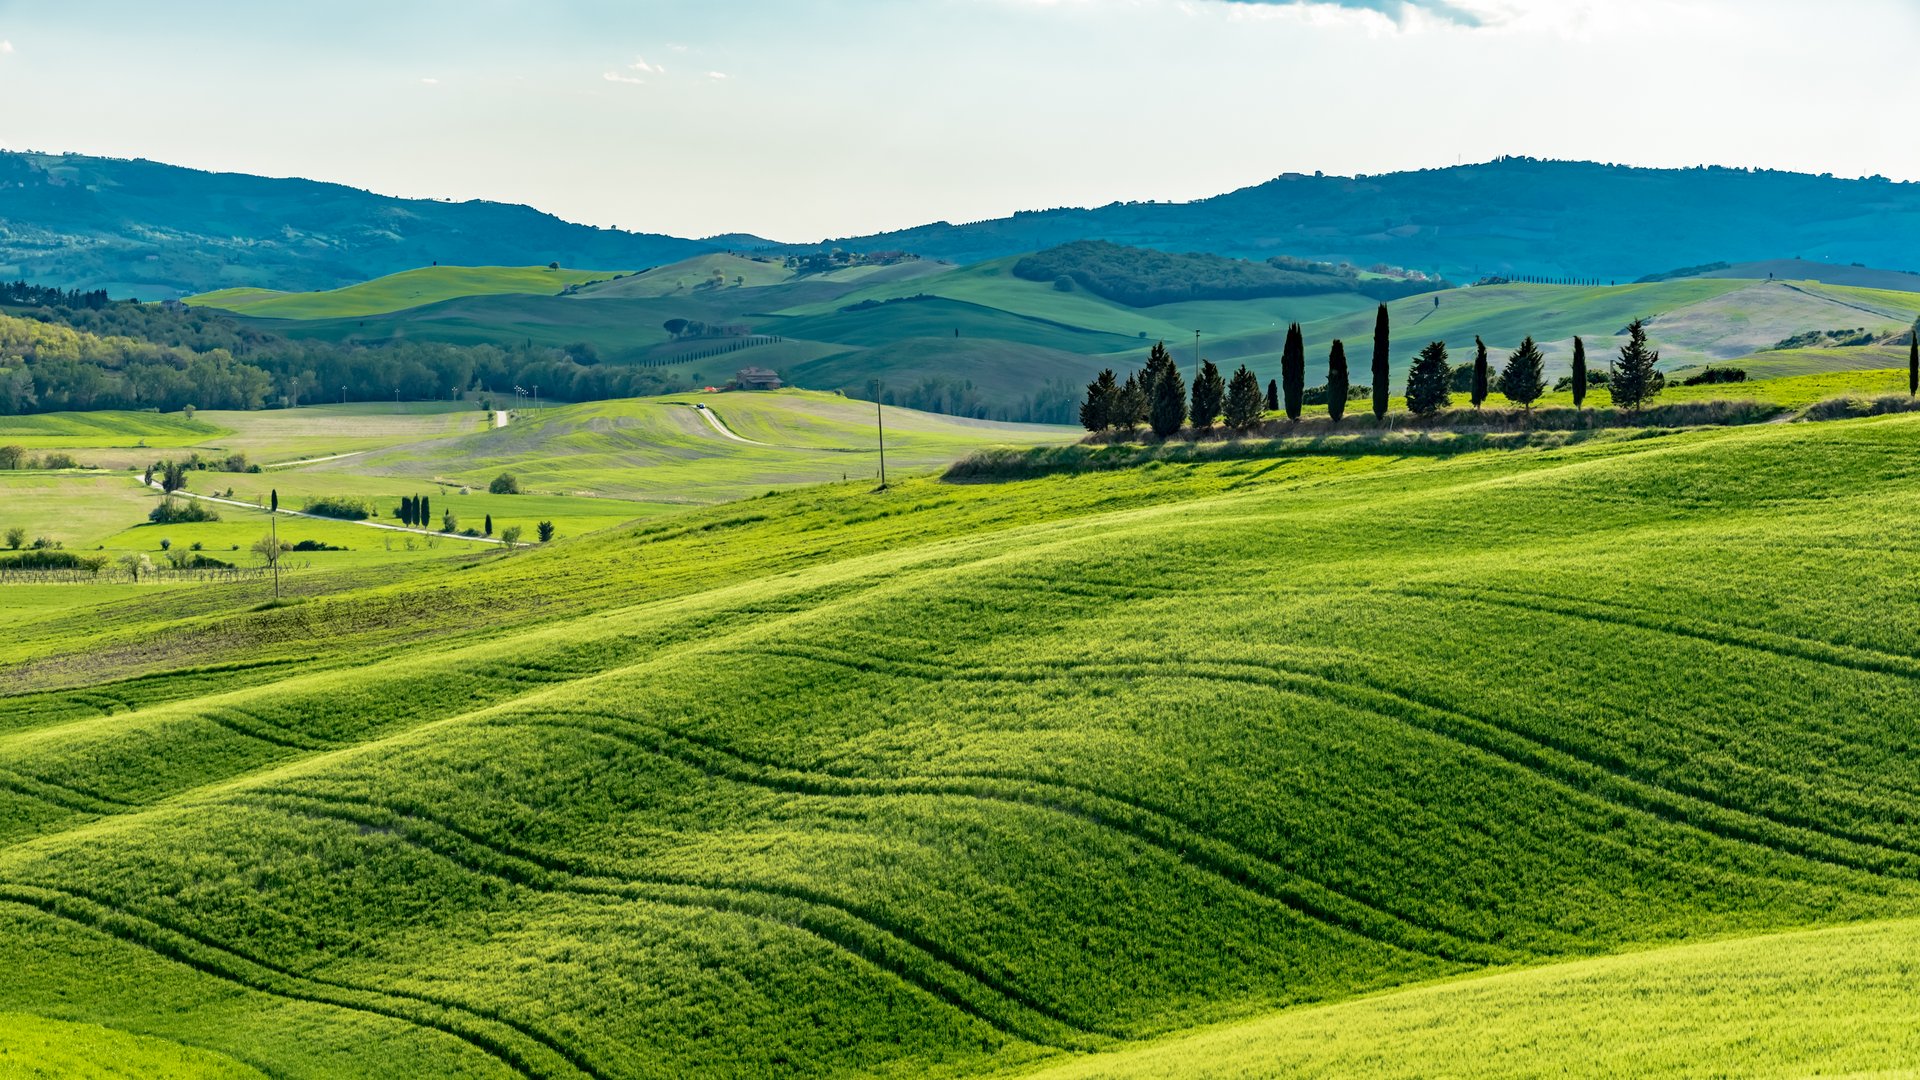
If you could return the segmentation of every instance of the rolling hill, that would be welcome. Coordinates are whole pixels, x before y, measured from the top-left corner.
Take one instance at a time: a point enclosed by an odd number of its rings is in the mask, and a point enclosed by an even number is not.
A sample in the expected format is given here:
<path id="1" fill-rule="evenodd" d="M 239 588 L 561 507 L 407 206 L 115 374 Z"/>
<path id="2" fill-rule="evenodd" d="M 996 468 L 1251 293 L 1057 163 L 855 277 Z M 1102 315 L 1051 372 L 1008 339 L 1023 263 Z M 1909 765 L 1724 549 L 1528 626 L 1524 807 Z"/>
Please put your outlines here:
<path id="1" fill-rule="evenodd" d="M 362 317 L 393 312 L 461 298 L 501 295 L 557 295 L 568 289 L 622 277 L 621 272 L 580 270 L 542 266 L 513 267 L 491 266 L 472 267 L 434 266 L 405 271 L 334 290 L 317 293 L 286 293 L 254 288 L 221 290 L 186 298 L 187 303 L 260 318 L 309 320 Z"/>
<path id="2" fill-rule="evenodd" d="M 1537 1075 L 1608 1032 L 1712 1031 L 1718 1072 L 1865 1068 L 1847 1033 L 1904 1007 L 1905 951 L 1920 901 L 1911 638 L 1920 417 L 1519 439 L 1503 448 L 1246 444 L 1213 460 L 1015 481 L 840 483 L 691 511 L 501 557 L 459 560 L 257 611 L 258 589 L 212 587 L 19 616 L 0 632 L 0 1011 L 160 1039 L 283 1076 L 972 1076 L 1061 1067 L 1101 1076 L 1162 1075 L 1200 1044 L 1259 1071 L 1338 1072 L 1376 1046 Z M 1870 1047 L 1874 1069 L 1916 1065 L 1899 1023 Z M 1675 1058 L 1656 1038 L 1607 1048 L 1622 1069 Z M 1723 986 L 1777 987 L 1771 1004 L 1731 1013 Z"/>
<path id="3" fill-rule="evenodd" d="M 116 296 L 155 300 L 227 288 L 266 285 L 283 292 L 332 289 L 431 264 L 617 266 L 640 269 L 711 251 L 714 246 L 691 240 L 572 224 L 522 205 L 391 198 L 338 184 L 199 171 L 146 160 L 0 151 L 0 274 L 64 288 L 106 289 Z"/>

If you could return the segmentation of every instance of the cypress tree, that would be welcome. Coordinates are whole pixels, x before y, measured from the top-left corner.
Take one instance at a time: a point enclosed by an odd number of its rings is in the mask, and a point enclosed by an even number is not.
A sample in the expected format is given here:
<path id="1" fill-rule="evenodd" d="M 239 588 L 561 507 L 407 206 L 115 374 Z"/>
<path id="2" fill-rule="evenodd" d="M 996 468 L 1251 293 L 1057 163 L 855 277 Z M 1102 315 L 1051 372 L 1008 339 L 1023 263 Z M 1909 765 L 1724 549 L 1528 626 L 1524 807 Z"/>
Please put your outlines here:
<path id="1" fill-rule="evenodd" d="M 1088 384 L 1087 397 L 1080 409 L 1080 423 L 1091 432 L 1104 431 L 1113 424 L 1112 414 L 1118 387 L 1115 374 L 1111 368 L 1102 371 L 1097 378 Z"/>
<path id="2" fill-rule="evenodd" d="M 1916 323 L 1914 330 L 1910 335 L 1909 371 L 1910 397 L 1920 395 L 1920 323 Z"/>
<path id="3" fill-rule="evenodd" d="M 1142 370 L 1139 385 L 1149 404 L 1154 400 L 1159 380 L 1167 372 L 1177 372 L 1177 368 L 1163 341 L 1155 344 L 1151 349 L 1147 364 Z"/>
<path id="4" fill-rule="evenodd" d="M 419 499 L 418 511 L 419 525 L 424 527 L 431 521 L 430 506 L 430 497 L 422 495 Z"/>
<path id="5" fill-rule="evenodd" d="M 1140 386 L 1138 372 L 1130 375 L 1116 395 L 1111 419 L 1113 424 L 1129 434 L 1136 430 L 1145 419 L 1147 411 L 1147 400 Z"/>
<path id="6" fill-rule="evenodd" d="M 1267 385 L 1264 406 L 1267 412 L 1278 412 L 1280 407 L 1277 382 L 1270 379 Z"/>
<path id="7" fill-rule="evenodd" d="M 1285 410 L 1289 420 L 1298 421 L 1303 406 L 1305 361 L 1303 331 L 1297 322 L 1290 325 L 1283 350 L 1281 379 Z"/>
<path id="8" fill-rule="evenodd" d="M 1451 370 L 1444 341 L 1435 341 L 1424 347 L 1409 369 L 1406 385 L 1405 396 L 1409 410 L 1420 416 L 1429 416 L 1451 403 L 1449 381 Z"/>
<path id="9" fill-rule="evenodd" d="M 402 496 L 399 504 L 397 516 L 403 525 L 411 525 L 413 520 L 412 503 L 412 496 Z"/>
<path id="10" fill-rule="evenodd" d="M 1235 431 L 1244 433 L 1260 422 L 1264 403 L 1257 378 L 1243 363 L 1230 380 L 1224 407 L 1226 425 Z"/>
<path id="11" fill-rule="evenodd" d="M 1149 421 L 1154 434 L 1164 439 L 1178 432 L 1185 418 L 1186 400 L 1184 381 L 1176 368 L 1169 364 L 1159 375 L 1154 383 L 1154 391 L 1151 399 Z"/>
<path id="12" fill-rule="evenodd" d="M 1573 342 L 1573 350 L 1572 391 L 1576 410 L 1582 409 L 1588 386 L 1588 378 L 1586 354 L 1583 340 L 1576 335 Z"/>
<path id="13" fill-rule="evenodd" d="M 1637 412 L 1646 406 L 1664 385 L 1656 369 L 1659 353 L 1648 348 L 1643 322 L 1637 319 L 1628 328 L 1630 342 L 1621 348 L 1610 372 L 1608 386 L 1615 405 L 1630 412 Z"/>
<path id="14" fill-rule="evenodd" d="M 1509 357 L 1500 376 L 1500 390 L 1508 399 L 1517 403 L 1530 412 L 1533 404 L 1545 390 L 1543 356 L 1532 338 L 1528 335 L 1520 348 Z"/>
<path id="15" fill-rule="evenodd" d="M 1489 370 L 1487 350 L 1483 340 L 1477 334 L 1476 339 L 1476 350 L 1471 391 L 1471 403 L 1473 408 L 1479 410 L 1489 393 Z"/>
<path id="16" fill-rule="evenodd" d="M 1226 394 L 1225 380 L 1212 360 L 1203 360 L 1191 392 L 1190 422 L 1197 429 L 1210 429 L 1221 412 Z"/>
<path id="17" fill-rule="evenodd" d="M 1333 423 L 1339 423 L 1343 418 L 1350 386 L 1348 365 L 1343 342 L 1337 339 L 1331 345 L 1326 386 L 1328 415 Z"/>
<path id="18" fill-rule="evenodd" d="M 1388 411 L 1390 367 L 1389 316 L 1387 305 L 1383 303 L 1378 306 L 1373 342 L 1372 377 L 1373 411 L 1377 421 L 1383 419 Z"/>
<path id="19" fill-rule="evenodd" d="M 492 536 L 493 531 L 490 514 L 485 515 L 484 531 L 483 536 Z"/>

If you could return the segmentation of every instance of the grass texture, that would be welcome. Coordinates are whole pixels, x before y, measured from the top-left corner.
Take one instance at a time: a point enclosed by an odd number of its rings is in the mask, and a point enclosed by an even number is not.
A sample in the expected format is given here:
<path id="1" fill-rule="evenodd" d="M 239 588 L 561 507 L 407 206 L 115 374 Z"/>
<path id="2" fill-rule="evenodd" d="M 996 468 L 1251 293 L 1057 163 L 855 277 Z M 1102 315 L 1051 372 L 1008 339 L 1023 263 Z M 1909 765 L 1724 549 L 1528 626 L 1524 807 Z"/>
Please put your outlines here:
<path id="1" fill-rule="evenodd" d="M 223 1052 L 282 1076 L 955 1076 L 1121 1060 L 1092 1056 L 1259 1017 L 1281 1051 L 1373 1071 L 1425 1031 L 1430 1062 L 1468 1061 L 1492 1037 L 1592 1016 L 1622 1071 L 1683 1056 L 1667 1032 L 1706 1031 L 1724 1072 L 1859 1067 L 1849 1035 L 1903 975 L 1898 951 L 1842 934 L 1745 952 L 1645 951 L 1920 915 L 1913 637 L 1920 418 L 1895 417 L 1401 453 L 1176 462 L 1002 483 L 834 483 L 665 516 L 528 551 L 365 571 L 299 604 L 261 610 L 256 592 L 219 586 L 30 612 L 0 625 L 0 1008 Z M 1462 1024 L 1435 998 L 1368 998 L 1396 987 L 1535 966 L 1452 1000 L 1504 1002 L 1499 1028 Z M 1726 995 L 1770 979 L 1784 1004 L 1729 1015 Z M 1319 1005 L 1351 1000 L 1352 1029 L 1314 1040 Z M 1499 1062 L 1569 1061 L 1544 1035 Z M 740 415 L 741 431 L 799 441 L 818 436 Z M 1799 1026 L 1772 1037 L 1764 1024 L 1784 1009 Z M 1551 968 L 1629 953 L 1616 968 Z"/>

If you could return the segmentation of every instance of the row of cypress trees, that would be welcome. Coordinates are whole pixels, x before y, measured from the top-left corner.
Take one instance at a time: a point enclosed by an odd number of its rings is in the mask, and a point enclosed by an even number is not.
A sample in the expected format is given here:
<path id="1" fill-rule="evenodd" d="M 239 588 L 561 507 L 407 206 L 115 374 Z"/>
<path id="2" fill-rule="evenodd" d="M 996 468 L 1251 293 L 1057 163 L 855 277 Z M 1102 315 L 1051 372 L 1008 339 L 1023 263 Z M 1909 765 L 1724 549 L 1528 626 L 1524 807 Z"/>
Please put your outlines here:
<path id="1" fill-rule="evenodd" d="M 1305 404 L 1306 359 L 1303 329 L 1295 322 L 1288 329 L 1282 351 L 1279 385 L 1269 381 L 1262 401 L 1258 379 L 1244 364 L 1226 381 L 1211 360 L 1202 360 L 1189 401 L 1184 381 L 1164 342 L 1154 344 L 1145 367 L 1122 381 L 1108 368 L 1090 383 L 1080 413 L 1081 424 L 1091 431 L 1118 429 L 1130 432 L 1144 424 L 1164 439 L 1190 419 L 1196 429 L 1207 430 L 1223 417 L 1228 428 L 1244 432 L 1259 423 L 1264 413 L 1283 409 L 1289 420 L 1299 420 Z M 1494 389 L 1529 411 L 1547 389 L 1543 353 L 1530 335 L 1508 357 L 1496 379 L 1492 374 L 1486 345 L 1478 336 L 1469 394 L 1471 405 L 1478 410 Z M 1643 323 L 1638 319 L 1628 327 L 1629 339 L 1605 376 L 1615 405 L 1632 412 L 1646 407 L 1665 384 L 1657 368 L 1659 352 L 1649 348 Z M 1444 341 L 1433 341 L 1423 348 L 1408 371 L 1404 397 L 1410 412 L 1425 417 L 1451 405 L 1454 373 Z M 1384 302 L 1377 308 L 1372 354 L 1371 406 L 1376 420 L 1384 419 L 1390 403 L 1390 315 Z M 1334 340 L 1330 347 L 1325 388 L 1329 418 L 1337 424 L 1344 418 L 1352 382 L 1343 340 Z M 1583 407 L 1592 382 L 1584 340 L 1574 337 L 1571 388 L 1576 409 Z M 1910 380 L 1913 392 L 1920 395 L 1920 335 L 1910 349 Z"/>

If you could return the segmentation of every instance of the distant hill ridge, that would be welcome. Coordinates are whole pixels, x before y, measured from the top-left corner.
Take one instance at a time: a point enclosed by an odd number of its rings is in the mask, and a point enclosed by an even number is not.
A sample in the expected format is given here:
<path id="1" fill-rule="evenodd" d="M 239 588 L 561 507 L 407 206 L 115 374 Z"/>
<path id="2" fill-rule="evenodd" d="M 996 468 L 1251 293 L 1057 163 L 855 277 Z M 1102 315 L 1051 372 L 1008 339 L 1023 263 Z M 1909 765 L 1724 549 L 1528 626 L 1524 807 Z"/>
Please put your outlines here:
<path id="1" fill-rule="evenodd" d="M 282 291 L 328 290 L 431 264 L 608 266 L 637 270 L 716 250 L 705 242 L 574 224 L 523 205 L 393 198 L 334 183 L 201 171 L 149 161 L 0 151 L 0 275 L 63 287 L 106 288 L 118 297 L 161 299 L 231 287 L 267 285 Z"/>
<path id="2" fill-rule="evenodd" d="M 1516 158 L 1448 168 L 1353 177 L 1293 174 L 1207 199 L 1040 210 L 960 225 L 944 222 L 811 244 L 780 244 L 739 232 L 697 240 L 580 226 L 522 205 L 392 198 L 337 184 L 192 170 L 150 161 L 0 151 L 0 276 L 156 299 L 241 285 L 296 291 L 336 288 L 430 263 L 618 267 L 639 270 L 721 250 L 896 250 L 966 264 L 1089 240 L 1263 261 L 1275 256 L 1368 267 L 1386 263 L 1457 281 L 1516 275 L 1625 282 L 1679 268 L 1783 258 L 1907 269 L 1920 245 L 1920 184 L 1728 168 L 1660 169 Z"/>

